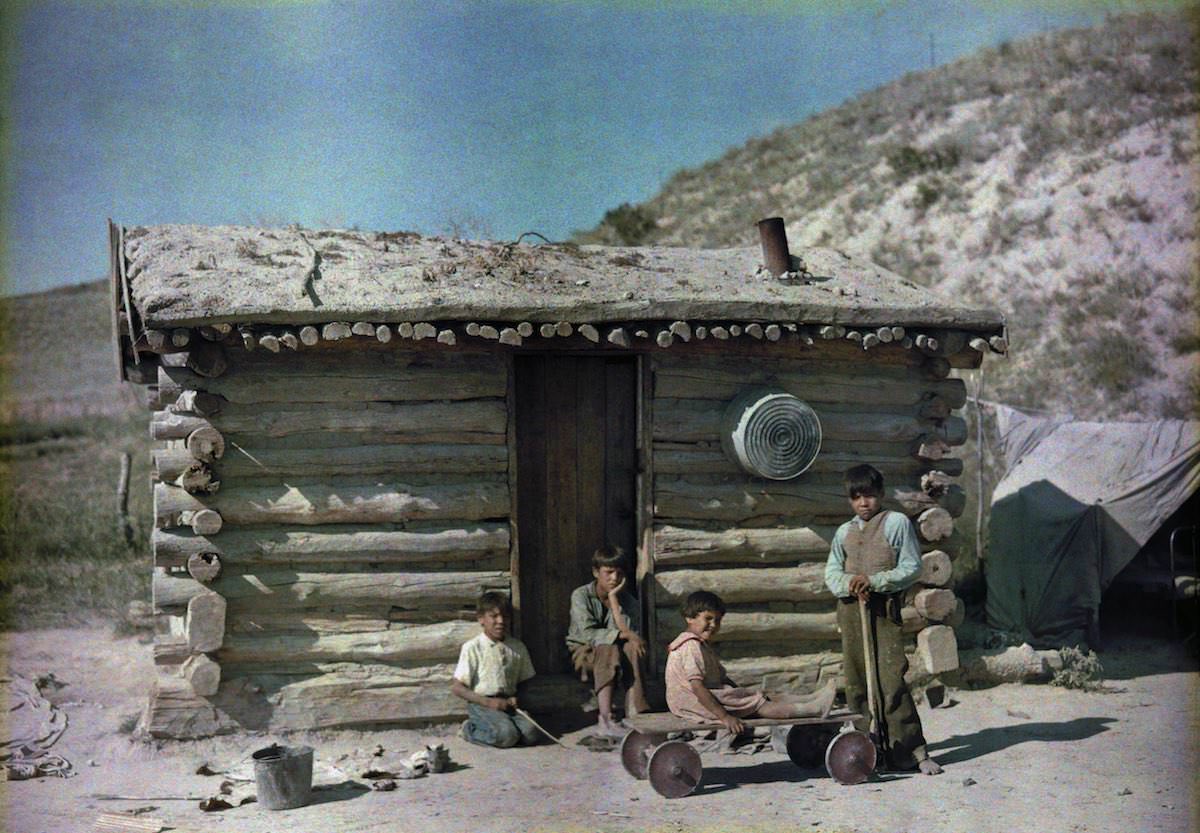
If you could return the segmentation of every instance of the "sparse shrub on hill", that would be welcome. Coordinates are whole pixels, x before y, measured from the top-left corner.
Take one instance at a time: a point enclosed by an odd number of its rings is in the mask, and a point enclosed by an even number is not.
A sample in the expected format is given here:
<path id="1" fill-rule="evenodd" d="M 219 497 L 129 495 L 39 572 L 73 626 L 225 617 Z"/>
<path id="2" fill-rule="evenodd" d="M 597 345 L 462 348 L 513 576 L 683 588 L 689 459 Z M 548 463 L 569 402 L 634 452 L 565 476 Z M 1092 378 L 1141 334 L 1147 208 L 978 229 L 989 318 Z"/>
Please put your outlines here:
<path id="1" fill-rule="evenodd" d="M 1195 415 L 1196 257 L 1198 106 L 1196 15 L 1185 12 L 1115 16 L 1095 28 L 1050 33 L 990 49 L 928 72 L 913 74 L 729 151 L 720 158 L 673 175 L 659 194 L 639 205 L 635 226 L 644 245 L 753 246 L 758 242 L 753 222 L 766 213 L 784 215 L 796 246 L 825 244 L 856 251 L 913 280 L 971 303 L 998 307 L 1008 313 L 1014 354 L 987 370 L 989 393 L 1017 405 L 1058 410 L 1092 418 Z M 1120 276 L 1141 272 L 1158 283 L 1149 300 L 1130 300 Z M 579 239 L 619 243 L 611 223 L 617 216 Z"/>

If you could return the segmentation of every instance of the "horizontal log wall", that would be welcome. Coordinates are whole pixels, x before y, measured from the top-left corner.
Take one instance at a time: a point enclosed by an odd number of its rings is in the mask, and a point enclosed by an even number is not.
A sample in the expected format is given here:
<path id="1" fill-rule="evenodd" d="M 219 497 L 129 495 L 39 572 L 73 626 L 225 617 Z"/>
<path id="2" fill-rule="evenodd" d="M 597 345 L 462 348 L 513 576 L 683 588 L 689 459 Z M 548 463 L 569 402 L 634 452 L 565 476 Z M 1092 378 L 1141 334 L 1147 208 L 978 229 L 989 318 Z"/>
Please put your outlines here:
<path id="1" fill-rule="evenodd" d="M 841 476 L 852 465 L 871 463 L 884 474 L 888 494 L 885 506 L 928 521 L 923 526 L 936 540 L 922 541 L 922 549 L 951 552 L 952 519 L 963 511 L 963 492 L 948 480 L 962 473 L 963 464 L 947 452 L 966 440 L 966 423 L 953 413 L 967 402 L 964 382 L 946 376 L 947 365 L 913 357 L 911 352 L 881 348 L 855 355 L 819 344 L 802 356 L 746 360 L 681 354 L 656 356 L 653 361 L 654 572 L 652 594 L 659 643 L 668 642 L 684 625 L 677 606 L 694 589 L 718 592 L 728 607 L 719 639 L 721 656 L 734 680 L 771 689 L 811 689 L 842 670 L 833 599 L 824 584 L 824 565 L 835 530 L 850 515 Z M 725 408 L 741 393 L 756 388 L 783 389 L 810 404 L 823 427 L 820 454 L 805 473 L 789 481 L 771 481 L 746 475 L 722 450 L 721 425 Z M 929 623 L 913 606 L 905 621 L 911 630 Z"/>
<path id="2" fill-rule="evenodd" d="M 285 729 L 432 721 L 464 714 L 464 702 L 449 695 L 450 672 L 462 643 L 477 633 L 474 602 L 486 590 L 510 591 L 510 508 L 506 413 L 507 363 L 501 356 L 464 352 L 443 356 L 366 349 L 358 352 L 277 354 L 228 351 L 225 372 L 207 377 L 181 366 L 160 365 L 152 436 L 164 442 L 154 453 L 154 600 L 165 621 L 154 652 L 163 675 L 147 715 L 148 729 L 157 736 L 186 737 L 225 727 Z M 212 695 L 214 665 L 220 681 Z M 193 649 L 202 636 L 205 654 Z"/>

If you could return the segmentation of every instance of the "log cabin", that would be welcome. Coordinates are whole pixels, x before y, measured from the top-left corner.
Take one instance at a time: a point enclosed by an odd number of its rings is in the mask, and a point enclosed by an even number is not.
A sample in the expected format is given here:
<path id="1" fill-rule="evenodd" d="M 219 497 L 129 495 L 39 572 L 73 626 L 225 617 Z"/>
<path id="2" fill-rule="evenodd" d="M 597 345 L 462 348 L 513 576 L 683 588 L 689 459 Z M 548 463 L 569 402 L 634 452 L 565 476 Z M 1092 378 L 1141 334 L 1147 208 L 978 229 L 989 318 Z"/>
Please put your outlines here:
<path id="1" fill-rule="evenodd" d="M 850 254 L 824 247 L 788 252 L 781 219 L 760 222 L 762 249 L 611 248 L 532 241 L 478 242 L 397 232 L 200 226 L 109 227 L 114 353 L 119 375 L 146 390 L 153 439 L 155 660 L 159 671 L 142 726 L 155 737 L 190 738 L 243 729 L 277 730 L 448 722 L 465 714 L 448 685 L 460 644 L 477 632 L 473 602 L 484 589 L 511 593 L 517 635 L 528 644 L 539 673 L 530 694 L 534 709 L 578 708 L 585 697 L 564 645 L 570 591 L 590 579 L 590 554 L 607 541 L 630 552 L 654 667 L 662 668 L 665 644 L 682 626 L 677 603 L 693 589 L 713 589 L 729 603 L 720 650 L 734 679 L 772 689 L 807 690 L 840 673 L 839 637 L 822 574 L 832 532 L 850 514 L 840 484 L 844 468 L 870 461 L 887 477 L 887 506 L 912 516 L 925 543 L 925 571 L 904 612 L 921 660 L 932 674 L 956 663 L 953 630 L 963 608 L 949 587 L 963 495 L 953 448 L 966 440 L 964 382 L 951 374 L 1008 349 L 1001 315 L 955 303 Z"/>

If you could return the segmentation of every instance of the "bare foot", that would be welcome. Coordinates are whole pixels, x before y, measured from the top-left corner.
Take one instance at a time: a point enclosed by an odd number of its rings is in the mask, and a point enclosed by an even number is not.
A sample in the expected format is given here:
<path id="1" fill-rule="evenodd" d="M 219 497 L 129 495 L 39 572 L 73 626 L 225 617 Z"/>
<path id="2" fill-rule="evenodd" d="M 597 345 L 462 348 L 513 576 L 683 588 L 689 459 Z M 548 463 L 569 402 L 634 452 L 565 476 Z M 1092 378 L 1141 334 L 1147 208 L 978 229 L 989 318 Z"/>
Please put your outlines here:
<path id="1" fill-rule="evenodd" d="M 598 720 L 595 734 L 602 736 L 617 737 L 624 736 L 629 730 L 610 716 L 605 716 L 601 715 Z"/>
<path id="2" fill-rule="evenodd" d="M 837 689 L 836 681 L 831 678 L 823 688 L 816 693 L 815 703 L 820 709 L 820 716 L 823 718 L 828 716 L 832 709 L 833 703 L 836 697 Z"/>
<path id="3" fill-rule="evenodd" d="M 633 716 L 650 711 L 649 706 L 644 697 L 638 698 L 633 688 L 626 692 L 625 705 L 625 715 L 628 717 Z"/>
<path id="4" fill-rule="evenodd" d="M 943 768 L 932 759 L 928 758 L 918 761 L 918 768 L 920 772 L 926 775 L 938 775 L 944 772 Z"/>

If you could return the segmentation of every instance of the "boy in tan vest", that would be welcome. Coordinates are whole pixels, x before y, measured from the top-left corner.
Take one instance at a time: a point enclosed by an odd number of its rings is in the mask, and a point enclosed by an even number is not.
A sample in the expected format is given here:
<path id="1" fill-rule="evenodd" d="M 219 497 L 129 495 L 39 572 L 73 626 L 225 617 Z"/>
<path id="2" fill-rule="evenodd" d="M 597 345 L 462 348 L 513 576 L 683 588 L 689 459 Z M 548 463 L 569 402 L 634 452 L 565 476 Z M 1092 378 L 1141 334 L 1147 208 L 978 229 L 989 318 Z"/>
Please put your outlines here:
<path id="1" fill-rule="evenodd" d="M 870 465 L 854 466 L 845 473 L 845 487 L 855 517 L 839 527 L 833 539 L 825 570 L 825 584 L 838 599 L 837 620 L 841 632 L 847 704 L 852 711 L 866 714 L 866 666 L 858 599 L 865 599 L 875 648 L 876 688 L 882 713 L 880 727 L 887 766 L 897 770 L 917 770 L 930 776 L 942 773 L 941 767 L 928 756 L 919 716 L 903 676 L 908 668 L 899 613 L 902 592 L 917 580 L 921 567 L 920 551 L 915 530 L 907 516 L 881 508 L 884 491 L 882 474 Z"/>

